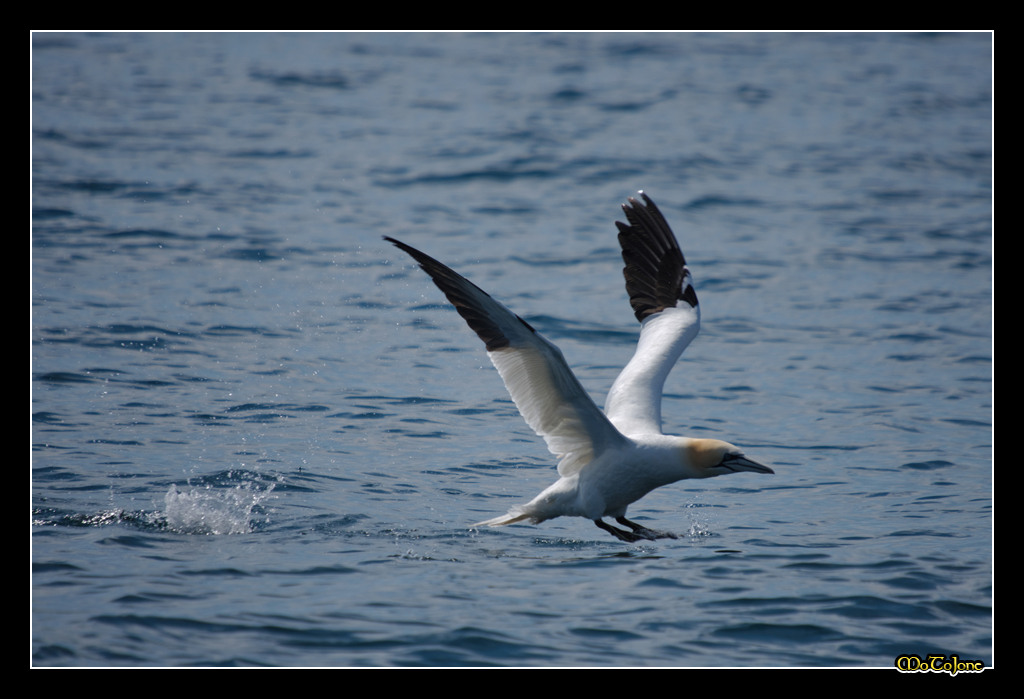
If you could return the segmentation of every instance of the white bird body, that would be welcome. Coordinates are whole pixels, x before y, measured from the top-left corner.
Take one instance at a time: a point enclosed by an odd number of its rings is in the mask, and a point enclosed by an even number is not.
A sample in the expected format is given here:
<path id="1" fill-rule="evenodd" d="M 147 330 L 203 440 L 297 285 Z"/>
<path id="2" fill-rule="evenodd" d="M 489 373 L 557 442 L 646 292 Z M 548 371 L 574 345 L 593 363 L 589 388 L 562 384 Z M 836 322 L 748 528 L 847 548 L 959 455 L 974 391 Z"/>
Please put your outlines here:
<path id="1" fill-rule="evenodd" d="M 509 513 L 472 526 L 499 526 L 528 520 L 534 524 L 560 516 L 586 517 L 624 542 L 676 536 L 649 529 L 625 519 L 626 508 L 654 489 L 683 479 L 711 477 L 739 471 L 774 473 L 769 468 L 746 457 L 740 449 L 723 441 L 662 435 L 661 427 L 661 401 L 664 382 L 677 360 L 699 331 L 700 313 L 688 268 L 670 229 L 653 202 L 641 192 L 647 206 L 630 197 L 631 208 L 623 206 L 632 227 L 617 222 L 624 257 L 626 284 L 634 311 L 642 326 L 636 353 L 610 388 L 604 413 L 598 408 L 569 368 L 560 350 L 525 322 L 473 284 L 426 254 L 391 238 L 384 238 L 414 257 L 485 344 L 488 354 L 525 421 L 544 439 L 550 451 L 559 457 L 558 472 L 561 478 L 528 503 L 511 508 Z M 628 532 L 604 523 L 602 517 L 612 517 L 633 531 Z"/>
<path id="2" fill-rule="evenodd" d="M 655 489 L 683 479 L 712 477 L 719 474 L 712 472 L 710 467 L 722 460 L 715 447 L 726 444 L 717 440 L 698 440 L 659 434 L 646 434 L 606 450 L 587 464 L 585 469 L 562 477 L 527 504 L 512 507 L 510 513 L 472 526 L 496 526 L 527 520 L 537 523 L 560 516 L 577 516 L 595 520 L 605 517 L 624 517 L 628 506 Z"/>

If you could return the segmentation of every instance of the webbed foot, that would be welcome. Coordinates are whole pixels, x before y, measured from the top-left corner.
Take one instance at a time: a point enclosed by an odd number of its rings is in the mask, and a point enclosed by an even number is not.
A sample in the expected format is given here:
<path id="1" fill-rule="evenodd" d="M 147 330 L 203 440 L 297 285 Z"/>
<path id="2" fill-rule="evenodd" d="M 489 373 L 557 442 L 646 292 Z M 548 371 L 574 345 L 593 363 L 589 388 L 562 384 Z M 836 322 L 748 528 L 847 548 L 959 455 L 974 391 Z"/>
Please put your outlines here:
<path id="1" fill-rule="evenodd" d="M 629 520 L 624 517 L 616 517 L 617 522 L 628 527 L 633 530 L 633 533 L 641 538 L 646 539 L 653 540 L 661 538 L 665 538 L 678 539 L 679 537 L 675 534 L 670 532 L 650 529 Z"/>
<path id="2" fill-rule="evenodd" d="M 634 543 L 641 540 L 655 540 L 661 538 L 669 538 L 676 539 L 680 537 L 670 532 L 654 530 L 645 527 L 630 521 L 624 517 L 617 517 L 616 521 L 632 529 L 632 532 L 623 530 L 608 524 L 600 519 L 594 520 L 595 524 L 600 528 L 608 532 L 620 540 L 625 542 Z"/>

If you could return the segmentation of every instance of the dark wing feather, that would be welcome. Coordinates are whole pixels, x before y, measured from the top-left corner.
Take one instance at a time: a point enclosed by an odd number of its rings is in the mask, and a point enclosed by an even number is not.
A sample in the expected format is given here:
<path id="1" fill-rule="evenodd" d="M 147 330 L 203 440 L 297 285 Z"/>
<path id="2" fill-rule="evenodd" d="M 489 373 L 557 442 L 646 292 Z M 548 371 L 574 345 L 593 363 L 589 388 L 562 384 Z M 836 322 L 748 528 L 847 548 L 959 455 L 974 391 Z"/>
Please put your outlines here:
<path id="1" fill-rule="evenodd" d="M 623 272 L 632 308 L 636 317 L 639 321 L 683 301 L 692 308 L 697 306 L 698 301 L 686 263 L 672 230 L 655 204 L 647 195 L 640 192 L 646 206 L 631 196 L 623 208 L 630 225 L 616 222 L 619 232 L 618 236 L 625 265 Z"/>

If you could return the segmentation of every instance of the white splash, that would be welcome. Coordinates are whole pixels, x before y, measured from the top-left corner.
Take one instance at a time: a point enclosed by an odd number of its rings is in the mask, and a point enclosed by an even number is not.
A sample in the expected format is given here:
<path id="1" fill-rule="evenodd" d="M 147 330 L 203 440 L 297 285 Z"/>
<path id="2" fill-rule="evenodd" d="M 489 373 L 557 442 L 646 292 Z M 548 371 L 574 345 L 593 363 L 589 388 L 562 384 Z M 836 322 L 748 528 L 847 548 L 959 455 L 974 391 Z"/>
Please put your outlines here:
<path id="1" fill-rule="evenodd" d="M 213 535 L 249 533 L 252 529 L 252 511 L 255 506 L 269 497 L 274 487 L 273 483 L 263 488 L 250 481 L 228 489 L 216 489 L 209 485 L 202 487 L 192 487 L 186 492 L 180 491 L 176 485 L 171 486 L 164 498 L 165 506 L 163 514 L 169 528 L 180 533 Z"/>

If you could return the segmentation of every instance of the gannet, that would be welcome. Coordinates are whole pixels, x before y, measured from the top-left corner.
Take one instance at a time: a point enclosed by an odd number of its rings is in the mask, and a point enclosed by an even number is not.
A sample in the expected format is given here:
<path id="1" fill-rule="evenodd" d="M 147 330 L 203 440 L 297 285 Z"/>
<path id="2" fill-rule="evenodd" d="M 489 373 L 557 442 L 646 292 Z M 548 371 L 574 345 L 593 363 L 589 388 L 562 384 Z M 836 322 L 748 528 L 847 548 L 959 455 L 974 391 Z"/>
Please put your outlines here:
<path id="1" fill-rule="evenodd" d="M 740 448 L 720 440 L 671 436 L 661 433 L 661 402 L 664 383 L 675 362 L 699 332 L 700 314 L 692 279 L 673 232 L 653 201 L 641 191 L 644 204 L 632 197 L 622 206 L 630 225 L 616 222 L 625 267 L 623 272 L 633 312 L 642 325 L 636 353 L 612 385 L 602 413 L 570 369 L 558 347 L 543 337 L 529 324 L 458 273 L 424 253 L 388 236 L 383 238 L 410 255 L 429 276 L 484 343 L 489 356 L 524 419 L 558 458 L 558 480 L 528 503 L 512 507 L 507 514 L 472 525 L 494 527 L 530 520 L 534 525 L 561 516 L 583 516 L 624 542 L 679 537 L 669 532 L 653 530 L 626 519 L 626 508 L 654 489 L 684 479 L 712 477 L 745 471 L 772 475 L 772 469 L 746 456 Z M 620 529 L 602 521 L 609 516 L 632 531 Z"/>

